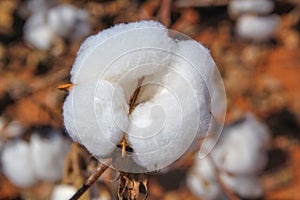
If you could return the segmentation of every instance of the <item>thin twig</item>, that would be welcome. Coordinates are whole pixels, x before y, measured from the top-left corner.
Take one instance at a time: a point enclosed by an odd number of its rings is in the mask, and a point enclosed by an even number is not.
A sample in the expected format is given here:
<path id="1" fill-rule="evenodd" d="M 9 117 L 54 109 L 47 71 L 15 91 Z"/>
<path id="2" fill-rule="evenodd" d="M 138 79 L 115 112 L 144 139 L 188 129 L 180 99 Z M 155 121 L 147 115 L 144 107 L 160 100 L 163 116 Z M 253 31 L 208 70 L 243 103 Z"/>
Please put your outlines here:
<path id="1" fill-rule="evenodd" d="M 98 167 L 92 174 L 88 179 L 81 187 L 70 199 L 71 200 L 76 200 L 80 198 L 84 193 L 84 192 L 92 186 L 94 182 L 96 182 L 100 176 L 104 173 L 109 166 L 111 164 L 107 164 L 101 163 Z M 109 163 L 111 163 L 111 159 L 109 159 Z"/>
<path id="2" fill-rule="evenodd" d="M 171 8 L 172 0 L 161 0 L 161 3 L 160 8 L 158 12 L 158 20 L 167 27 L 169 27 L 171 22 Z"/>

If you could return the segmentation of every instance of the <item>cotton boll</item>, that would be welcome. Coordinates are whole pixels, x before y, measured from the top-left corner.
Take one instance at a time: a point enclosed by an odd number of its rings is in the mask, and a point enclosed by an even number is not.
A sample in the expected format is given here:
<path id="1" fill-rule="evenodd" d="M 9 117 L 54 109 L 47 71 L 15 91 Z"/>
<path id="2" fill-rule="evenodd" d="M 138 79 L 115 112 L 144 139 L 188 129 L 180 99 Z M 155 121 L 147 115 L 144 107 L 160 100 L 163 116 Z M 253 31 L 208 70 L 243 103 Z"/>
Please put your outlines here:
<path id="1" fill-rule="evenodd" d="M 279 23 L 280 19 L 278 15 L 264 16 L 258 16 L 244 15 L 240 17 L 239 18 L 237 22 L 236 29 L 237 34 L 242 38 L 252 40 L 255 42 L 262 42 L 270 40 L 277 30 Z"/>
<path id="2" fill-rule="evenodd" d="M 209 158 L 199 159 L 197 155 L 195 158 L 195 161 L 193 169 L 194 172 L 203 178 L 207 180 L 216 181 L 215 168 L 215 166 L 211 162 Z"/>
<path id="3" fill-rule="evenodd" d="M 207 49 L 195 42 L 186 41 L 181 42 L 169 37 L 167 29 L 157 22 L 151 21 L 143 21 L 127 24 L 122 24 L 115 26 L 87 39 L 81 46 L 71 72 L 71 81 L 74 85 L 64 105 L 64 116 L 66 128 L 71 136 L 82 144 L 94 155 L 100 159 L 111 156 L 116 149 L 116 145 L 125 137 L 129 145 L 133 150 L 131 157 L 137 164 L 149 171 L 157 170 L 170 164 L 184 154 L 197 136 L 206 134 L 212 118 L 210 113 L 211 109 L 211 93 L 214 88 L 214 75 L 216 67 Z M 137 98 L 133 111 L 129 111 L 130 99 L 141 79 L 142 80 L 140 93 Z M 125 169 L 131 172 L 138 172 L 134 169 Z"/>
<path id="4" fill-rule="evenodd" d="M 258 177 L 251 175 L 253 176 L 234 176 L 223 173 L 220 176 L 222 180 L 228 187 L 239 195 L 244 198 L 258 198 L 262 196 L 263 194 L 263 189 Z"/>
<path id="5" fill-rule="evenodd" d="M 265 125 L 259 122 L 255 119 L 253 115 L 247 114 L 243 121 L 224 130 L 223 135 L 219 143 L 212 153 L 214 159 L 218 167 L 232 173 L 245 174 L 250 174 L 257 173 L 265 167 L 267 160 L 266 147 L 270 139 L 270 136 L 268 130 Z"/>
<path id="6" fill-rule="evenodd" d="M 76 192 L 77 191 L 75 187 L 68 185 L 64 185 L 63 184 L 55 186 L 52 192 L 51 196 L 51 200 L 69 200 Z"/>
<path id="7" fill-rule="evenodd" d="M 46 21 L 46 16 L 44 12 L 40 12 L 33 14 L 26 22 L 24 28 L 24 38 L 25 42 L 37 48 L 42 50 L 46 50 L 49 49 L 52 43 L 52 39 L 54 35 L 54 33 L 50 26 L 49 27 Z"/>
<path id="8" fill-rule="evenodd" d="M 229 2 L 228 9 L 229 14 L 234 17 L 243 14 L 247 13 L 266 14 L 271 13 L 274 8 L 274 4 L 272 0 L 233 0 Z"/>
<path id="9" fill-rule="evenodd" d="M 204 179 L 193 173 L 189 173 L 187 177 L 187 185 L 190 191 L 194 194 L 202 199 L 202 198 L 207 200 L 222 199 L 224 198 L 222 194 L 221 190 L 216 182 L 212 181 L 208 181 Z"/>
<path id="10" fill-rule="evenodd" d="M 33 167 L 36 175 L 40 180 L 47 181 L 56 181 L 61 179 L 62 175 L 65 156 L 68 150 L 70 143 L 63 138 L 60 133 L 54 130 L 49 134 L 49 138 L 44 138 L 37 133 L 33 133 L 30 139 L 30 143 L 31 157 Z"/>
<path id="11" fill-rule="evenodd" d="M 59 35 L 66 38 L 69 37 L 73 37 L 74 39 L 79 38 L 85 35 L 90 31 L 90 27 L 88 23 L 88 17 L 86 12 L 82 10 L 78 9 L 71 5 L 65 4 L 50 9 L 48 13 L 47 18 L 49 25 L 54 32 Z"/>
<path id="12" fill-rule="evenodd" d="M 10 141 L 6 143 L 2 151 L 1 160 L 2 166 L 2 170 L 5 176 L 15 185 L 21 187 L 29 187 L 34 185 L 37 181 L 37 179 L 35 175 L 34 169 L 31 162 L 31 155 L 30 148 L 29 144 L 22 140 L 16 140 L 14 141 Z"/>

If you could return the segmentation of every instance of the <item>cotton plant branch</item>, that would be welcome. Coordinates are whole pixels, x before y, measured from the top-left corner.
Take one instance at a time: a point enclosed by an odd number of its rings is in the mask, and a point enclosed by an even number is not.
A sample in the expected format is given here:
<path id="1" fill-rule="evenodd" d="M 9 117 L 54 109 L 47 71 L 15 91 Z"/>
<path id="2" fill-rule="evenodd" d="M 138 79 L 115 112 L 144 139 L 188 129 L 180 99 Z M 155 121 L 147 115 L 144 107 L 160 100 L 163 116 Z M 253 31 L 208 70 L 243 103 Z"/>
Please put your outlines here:
<path id="1" fill-rule="evenodd" d="M 78 199 L 92 186 L 98 179 L 106 170 L 109 166 L 111 162 L 111 159 L 110 159 L 106 161 L 108 161 L 108 163 L 101 163 L 97 168 L 87 180 L 70 199 L 71 200 L 76 200 Z"/>

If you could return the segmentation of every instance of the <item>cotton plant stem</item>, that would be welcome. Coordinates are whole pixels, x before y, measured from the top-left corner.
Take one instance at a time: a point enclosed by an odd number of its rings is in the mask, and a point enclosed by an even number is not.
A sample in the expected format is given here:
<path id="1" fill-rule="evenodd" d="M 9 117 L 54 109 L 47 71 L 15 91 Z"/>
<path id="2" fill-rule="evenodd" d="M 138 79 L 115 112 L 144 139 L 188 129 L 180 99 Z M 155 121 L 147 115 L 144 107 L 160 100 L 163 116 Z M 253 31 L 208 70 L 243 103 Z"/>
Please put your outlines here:
<path id="1" fill-rule="evenodd" d="M 109 159 L 109 164 L 107 163 L 108 164 L 101 163 L 98 167 L 87 180 L 81 187 L 70 199 L 71 200 L 76 200 L 80 198 L 84 193 L 87 190 L 95 183 L 102 174 L 106 171 L 109 166 L 111 162 L 111 159 Z"/>

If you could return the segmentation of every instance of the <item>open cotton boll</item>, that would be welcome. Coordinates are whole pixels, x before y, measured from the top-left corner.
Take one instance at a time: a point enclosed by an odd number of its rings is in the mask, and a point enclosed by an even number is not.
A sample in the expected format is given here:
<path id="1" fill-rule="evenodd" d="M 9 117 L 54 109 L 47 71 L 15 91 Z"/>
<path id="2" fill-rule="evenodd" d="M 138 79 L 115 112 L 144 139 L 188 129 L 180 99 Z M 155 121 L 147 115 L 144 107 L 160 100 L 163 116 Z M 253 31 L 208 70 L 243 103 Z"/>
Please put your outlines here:
<path id="1" fill-rule="evenodd" d="M 70 145 L 70 143 L 63 138 L 61 134 L 55 130 L 50 133 L 48 138 L 42 136 L 36 133 L 33 133 L 30 139 L 31 161 L 36 175 L 40 180 L 47 181 L 56 181 L 61 179 L 63 171 L 63 167 L 66 154 Z"/>
<path id="2" fill-rule="evenodd" d="M 209 200 L 218 200 L 225 199 L 225 197 L 226 196 L 222 195 L 222 192 L 218 184 L 214 181 L 206 180 L 201 177 L 197 175 L 192 172 L 190 172 L 187 177 L 187 186 L 192 193 L 202 199 Z"/>
<path id="3" fill-rule="evenodd" d="M 50 26 L 47 24 L 46 19 L 46 13 L 44 12 L 37 12 L 39 13 L 35 13 L 31 16 L 29 18 L 26 22 L 24 28 L 24 38 L 25 42 L 33 46 L 38 49 L 45 50 L 50 48 L 52 43 L 52 39 L 54 35 L 54 33 Z"/>
<path id="4" fill-rule="evenodd" d="M 236 16 L 247 13 L 266 14 L 271 13 L 274 8 L 274 4 L 272 0 L 233 0 L 229 2 L 228 8 L 229 14 L 233 15 L 231 16 Z"/>
<path id="5" fill-rule="evenodd" d="M 256 173 L 263 169 L 267 162 L 267 155 L 266 151 L 267 145 L 270 139 L 269 131 L 265 125 L 259 122 L 255 119 L 253 115 L 247 114 L 243 121 L 239 123 L 233 125 L 224 130 L 222 137 L 219 143 L 213 151 L 213 156 L 216 163 L 219 168 L 223 169 L 232 173 L 245 174 L 251 174 Z"/>
<path id="6" fill-rule="evenodd" d="M 208 129 L 211 118 L 211 94 L 214 83 L 213 77 L 216 67 L 207 49 L 196 42 L 188 41 L 180 41 L 169 37 L 167 29 L 157 22 L 153 21 L 141 21 L 132 23 L 117 25 L 87 39 L 81 46 L 71 71 L 71 81 L 74 85 L 64 105 L 64 116 L 65 126 L 72 138 L 84 145 L 93 155 L 100 159 L 110 156 L 124 136 L 133 151 L 131 158 L 144 169 L 151 171 L 160 169 L 167 166 L 183 155 L 192 143 L 197 135 L 204 135 Z M 139 82 L 142 85 L 133 110 L 129 112 L 129 102 Z M 135 172 L 139 169 L 135 169 L 127 169 Z"/>
<path id="7" fill-rule="evenodd" d="M 61 184 L 62 185 L 56 185 L 53 190 L 51 196 L 51 200 L 68 200 L 76 193 L 77 189 L 74 187 L 69 185 L 65 185 Z"/>
<path id="8" fill-rule="evenodd" d="M 280 18 L 278 15 L 262 16 L 242 15 L 244 16 L 239 17 L 236 26 L 236 31 L 238 35 L 242 38 L 251 40 L 255 42 L 262 42 L 270 40 L 278 29 Z"/>
<path id="9" fill-rule="evenodd" d="M 3 174 L 15 185 L 21 187 L 29 187 L 34 185 L 37 181 L 37 180 L 31 161 L 30 153 L 31 155 L 29 144 L 22 140 L 13 140 L 15 141 L 10 141 L 6 143 L 2 151 L 1 160 Z"/>
<path id="10" fill-rule="evenodd" d="M 250 176 L 243 176 L 237 175 L 239 176 L 234 176 L 223 173 L 221 173 L 220 177 L 225 184 L 232 190 L 240 196 L 244 198 L 252 198 L 252 199 L 261 197 L 263 194 L 263 190 L 262 186 L 258 177 L 252 175 Z"/>
<path id="11" fill-rule="evenodd" d="M 51 8 L 48 12 L 47 19 L 50 27 L 56 34 L 66 38 L 70 37 L 68 38 L 78 39 L 86 35 L 90 32 L 90 27 L 88 21 L 88 16 L 86 11 L 77 8 L 71 5 L 65 4 Z"/>

